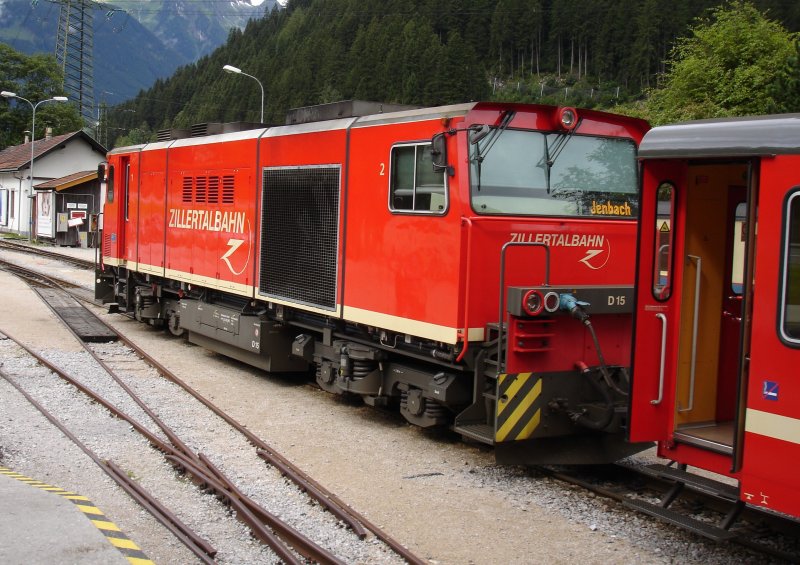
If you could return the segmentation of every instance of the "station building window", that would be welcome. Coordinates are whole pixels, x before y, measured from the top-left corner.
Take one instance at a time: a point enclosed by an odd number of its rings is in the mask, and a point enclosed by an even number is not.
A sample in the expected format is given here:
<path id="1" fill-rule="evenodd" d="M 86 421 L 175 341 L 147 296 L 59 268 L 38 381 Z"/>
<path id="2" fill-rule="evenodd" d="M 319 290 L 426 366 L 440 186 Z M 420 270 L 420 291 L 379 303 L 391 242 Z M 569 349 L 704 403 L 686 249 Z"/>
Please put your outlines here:
<path id="1" fill-rule="evenodd" d="M 389 207 L 392 212 L 404 212 L 444 214 L 448 206 L 448 197 L 446 187 L 446 177 L 444 172 L 434 170 L 430 143 L 396 145 L 392 148 L 391 155 L 390 196 Z"/>
<path id="2" fill-rule="evenodd" d="M 783 243 L 782 287 L 780 311 L 780 328 L 781 336 L 785 341 L 800 347 L 800 190 L 796 190 L 787 198 Z"/>

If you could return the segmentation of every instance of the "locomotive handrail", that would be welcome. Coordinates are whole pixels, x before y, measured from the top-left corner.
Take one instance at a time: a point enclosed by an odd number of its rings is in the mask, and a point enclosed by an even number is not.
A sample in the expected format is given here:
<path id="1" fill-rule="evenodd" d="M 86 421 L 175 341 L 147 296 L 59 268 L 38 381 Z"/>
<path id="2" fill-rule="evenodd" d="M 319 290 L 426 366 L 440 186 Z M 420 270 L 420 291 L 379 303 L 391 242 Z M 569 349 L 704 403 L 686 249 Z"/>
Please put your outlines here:
<path id="1" fill-rule="evenodd" d="M 464 344 L 462 350 L 456 358 L 456 362 L 460 362 L 467 353 L 469 341 L 469 315 L 471 268 L 471 261 L 472 255 L 471 251 L 472 243 L 472 228 L 473 224 L 470 218 L 462 216 L 461 221 L 468 226 L 467 233 L 467 257 L 466 272 L 465 293 L 464 316 L 463 330 L 464 332 Z"/>
<path id="2" fill-rule="evenodd" d="M 661 348 L 660 359 L 659 380 L 658 395 L 657 399 L 649 401 L 653 405 L 658 405 L 662 402 L 663 398 L 665 375 L 666 346 L 667 328 L 667 320 L 666 315 L 662 313 L 659 313 L 655 315 L 662 323 Z"/>
<path id="3" fill-rule="evenodd" d="M 696 270 L 695 289 L 693 318 L 692 337 L 691 359 L 690 372 L 689 397 L 688 406 L 685 408 L 679 408 L 677 412 L 688 412 L 693 410 L 695 386 L 696 372 L 697 340 L 701 283 L 702 263 L 701 257 L 693 255 L 687 255 L 687 259 L 691 261 L 695 260 L 697 264 Z"/>
<path id="4" fill-rule="evenodd" d="M 550 268 L 550 248 L 548 244 L 536 242 L 519 242 L 509 241 L 502 246 L 501 253 L 499 296 L 499 317 L 498 332 L 497 359 L 498 373 L 502 372 L 505 363 L 502 357 L 503 329 L 504 324 L 505 288 L 505 264 L 506 252 L 509 247 L 516 246 L 542 247 L 545 251 L 545 280 L 543 286 L 549 286 Z"/>

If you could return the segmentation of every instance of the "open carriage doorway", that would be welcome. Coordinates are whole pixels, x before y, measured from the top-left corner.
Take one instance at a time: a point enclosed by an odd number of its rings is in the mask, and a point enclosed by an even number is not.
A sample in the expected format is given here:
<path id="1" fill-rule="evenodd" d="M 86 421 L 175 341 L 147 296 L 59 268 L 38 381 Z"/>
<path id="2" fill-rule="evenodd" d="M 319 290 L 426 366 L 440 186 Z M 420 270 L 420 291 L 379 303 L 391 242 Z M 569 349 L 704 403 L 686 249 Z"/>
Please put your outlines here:
<path id="1" fill-rule="evenodd" d="M 750 168 L 747 163 L 689 165 L 683 214 L 683 237 L 680 318 L 678 329 L 678 360 L 676 374 L 674 440 L 726 455 L 733 455 L 736 443 L 740 393 L 746 369 L 747 347 L 744 331 L 746 284 L 745 268 L 755 231 L 748 221 L 747 208 Z"/>

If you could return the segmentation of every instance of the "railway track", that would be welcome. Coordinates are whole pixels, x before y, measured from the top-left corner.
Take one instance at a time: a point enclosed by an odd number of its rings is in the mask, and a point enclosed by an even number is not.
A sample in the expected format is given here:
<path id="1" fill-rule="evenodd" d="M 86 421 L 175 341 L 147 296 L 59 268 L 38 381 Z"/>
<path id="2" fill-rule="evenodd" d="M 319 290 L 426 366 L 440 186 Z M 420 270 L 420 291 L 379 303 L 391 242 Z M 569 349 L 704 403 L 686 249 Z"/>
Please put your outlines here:
<path id="1" fill-rule="evenodd" d="M 614 500 L 621 505 L 631 506 L 630 500 L 645 500 L 658 505 L 670 490 L 674 489 L 675 481 L 656 476 L 644 469 L 614 467 L 600 470 L 572 469 L 539 469 L 544 474 Z M 782 520 L 780 516 L 743 514 L 737 517 L 736 525 L 729 524 L 731 536 L 725 538 L 722 543 L 732 542 L 748 548 L 749 559 L 765 559 L 771 562 L 800 562 L 800 551 L 797 546 L 798 532 L 794 522 Z M 237 432 L 255 448 L 256 457 L 270 461 L 280 475 L 292 477 L 299 490 L 315 494 L 318 499 L 336 499 L 335 495 L 315 493 L 319 485 L 295 469 L 269 446 L 240 425 Z M 690 487 L 691 495 L 680 504 L 693 515 L 692 520 L 706 521 L 713 530 L 730 511 L 730 506 L 716 498 L 710 498 Z M 193 467 L 195 461 L 206 464 L 198 453 L 196 458 L 168 453 L 166 456 L 173 466 L 217 495 L 231 491 L 218 480 L 216 472 L 211 468 Z M 49 276 L 49 280 L 35 282 L 34 284 L 60 285 L 71 293 L 83 294 L 78 290 L 69 288 L 70 283 Z M 124 366 L 129 363 L 132 357 L 147 356 L 143 351 L 132 354 L 111 355 Z M 704 535 L 697 530 L 672 522 L 676 526 Z M 415 556 L 402 557 L 409 562 L 419 562 Z M 199 402 L 206 401 L 200 394 L 192 396 Z M 364 519 L 360 524 L 369 530 L 371 525 Z M 154 362 L 157 371 L 166 370 Z M 347 521 L 334 513 L 343 524 Z M 225 418 L 224 411 L 216 417 Z M 176 377 L 173 382 L 180 383 Z M 381 536 L 373 532 L 376 538 Z M 334 509 L 328 512 L 339 512 Z"/>
<path id="2" fill-rule="evenodd" d="M 282 562 L 299 563 L 308 560 L 319 563 L 342 563 L 365 557 L 350 555 L 338 556 L 268 509 L 269 501 L 258 501 L 242 491 L 253 489 L 250 484 L 232 481 L 219 464 L 225 457 L 209 448 L 206 456 L 201 440 L 195 437 L 191 448 L 157 412 L 171 412 L 156 395 L 140 392 L 146 382 L 153 387 L 153 378 L 166 379 L 192 398 L 185 401 L 199 403 L 210 412 L 202 421 L 217 421 L 213 428 L 228 426 L 231 434 L 238 434 L 251 444 L 253 456 L 276 469 L 275 480 L 284 484 L 283 476 L 291 480 L 291 486 L 282 486 L 282 506 L 290 497 L 300 509 L 295 513 L 309 515 L 305 507 L 313 505 L 325 510 L 318 519 L 328 522 L 328 528 L 335 530 L 345 524 L 351 537 L 362 541 L 369 551 L 374 552 L 376 539 L 386 545 L 385 553 L 395 552 L 397 562 L 424 563 L 403 546 L 304 473 L 269 445 L 237 422 L 124 337 L 119 336 L 119 343 L 91 344 L 80 341 L 87 352 L 108 376 L 102 386 L 122 389 L 129 400 L 121 400 L 121 393 L 113 391 L 98 393 L 8 333 L 2 332 L 14 343 L 41 364 L 133 428 L 175 468 L 204 490 L 212 493 L 234 511 L 238 519 L 246 524 L 254 537 L 267 545 Z M 46 408 L 26 392 L 13 376 L 4 371 L 0 374 L 80 447 L 87 455 L 147 509 L 202 561 L 210 562 L 217 551 L 184 524 L 171 512 L 126 477 L 127 472 L 114 463 L 99 456 L 59 421 L 52 408 Z M 65 287 L 65 283 L 13 265 L 14 274 L 28 278 L 33 285 Z M 113 398 L 129 407 L 123 410 L 109 398 Z M 136 419 L 127 413 L 139 413 Z"/>
<path id="3" fill-rule="evenodd" d="M 94 269 L 95 262 L 77 257 L 73 257 L 60 252 L 49 250 L 41 246 L 36 246 L 19 242 L 6 238 L 0 238 L 0 249 L 35 255 L 64 262 L 74 266 L 86 269 Z"/>
<path id="4" fill-rule="evenodd" d="M 753 555 L 772 560 L 777 563 L 800 563 L 800 523 L 787 517 L 742 504 L 734 487 L 702 476 L 691 474 L 670 465 L 653 464 L 645 466 L 622 462 L 612 465 L 565 468 L 545 467 L 538 468 L 543 474 L 568 484 L 577 486 L 602 497 L 615 501 L 623 506 L 669 523 L 676 527 L 719 543 L 734 543 L 752 551 Z"/>

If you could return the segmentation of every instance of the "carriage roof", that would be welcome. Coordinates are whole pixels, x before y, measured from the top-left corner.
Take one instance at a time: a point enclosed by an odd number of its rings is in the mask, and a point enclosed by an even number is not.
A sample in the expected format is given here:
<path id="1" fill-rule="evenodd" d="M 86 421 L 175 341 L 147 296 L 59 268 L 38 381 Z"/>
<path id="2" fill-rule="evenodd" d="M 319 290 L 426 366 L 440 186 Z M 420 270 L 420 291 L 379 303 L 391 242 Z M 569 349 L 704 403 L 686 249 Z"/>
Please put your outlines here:
<path id="1" fill-rule="evenodd" d="M 781 154 L 800 154 L 800 114 L 783 114 L 777 115 L 701 120 L 657 127 L 652 129 L 644 136 L 639 149 L 639 157 L 646 159 L 685 158 L 709 158 L 766 156 Z"/>

